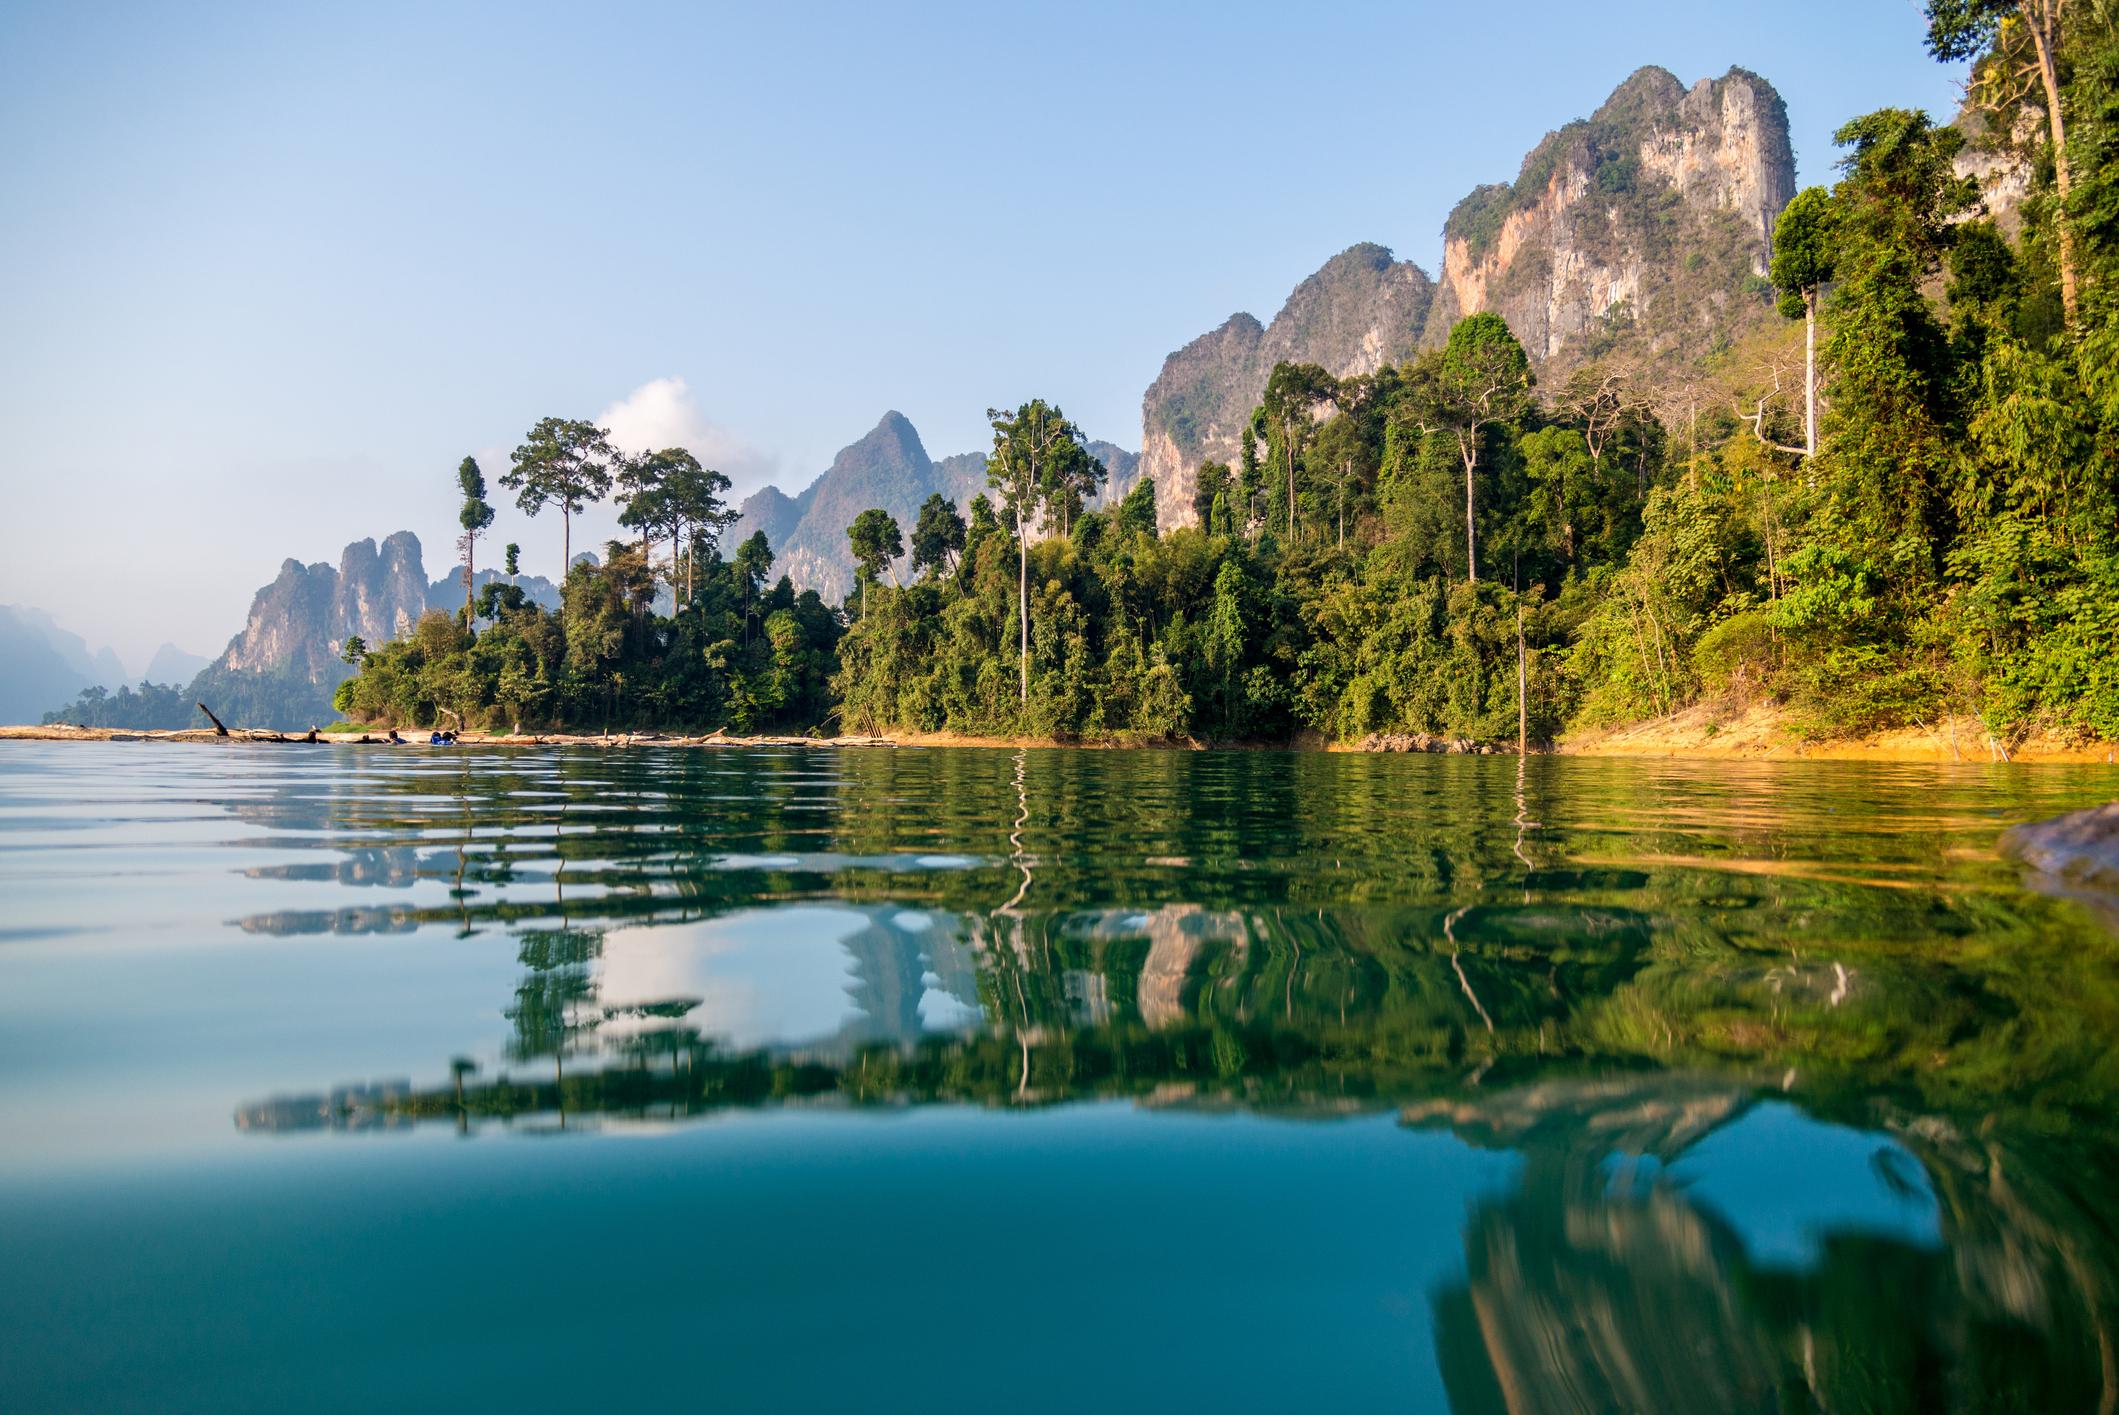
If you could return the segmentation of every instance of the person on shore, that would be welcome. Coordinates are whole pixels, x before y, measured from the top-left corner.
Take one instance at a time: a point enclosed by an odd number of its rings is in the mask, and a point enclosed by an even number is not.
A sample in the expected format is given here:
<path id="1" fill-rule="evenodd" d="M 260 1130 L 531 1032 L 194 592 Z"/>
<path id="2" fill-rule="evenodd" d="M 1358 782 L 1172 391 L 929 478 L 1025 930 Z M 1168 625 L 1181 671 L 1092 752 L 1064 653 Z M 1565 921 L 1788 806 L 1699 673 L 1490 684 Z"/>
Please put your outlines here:
<path id="1" fill-rule="evenodd" d="M 388 730 L 387 743 L 394 745 L 401 745 L 405 744 L 405 739 L 401 737 L 397 730 L 394 727 Z"/>

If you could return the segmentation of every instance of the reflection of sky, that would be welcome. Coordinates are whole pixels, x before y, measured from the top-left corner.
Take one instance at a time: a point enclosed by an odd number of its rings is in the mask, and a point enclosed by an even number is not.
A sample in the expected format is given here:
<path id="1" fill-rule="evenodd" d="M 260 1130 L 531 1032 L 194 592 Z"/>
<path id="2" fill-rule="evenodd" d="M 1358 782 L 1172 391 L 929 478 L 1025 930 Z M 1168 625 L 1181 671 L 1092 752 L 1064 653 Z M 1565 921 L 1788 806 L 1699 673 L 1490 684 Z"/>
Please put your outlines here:
<path id="1" fill-rule="evenodd" d="M 976 999 L 951 996 L 941 977 L 955 960 L 941 956 L 961 946 L 925 912 L 892 909 L 875 914 L 848 907 L 800 905 L 745 911 L 697 922 L 616 929 L 606 935 L 597 972 L 597 1005 L 608 1011 L 680 998 L 699 1001 L 683 1022 L 707 1037 L 735 1049 L 803 1046 L 846 1036 L 911 1042 L 924 1030 L 957 1030 L 977 1021 Z M 669 1023 L 660 1020 L 613 1017 L 600 1030 L 606 1040 Z"/>
<path id="2" fill-rule="evenodd" d="M 1694 1200 L 1725 1218 L 1740 1236 L 1751 1259 L 1763 1267 L 1811 1268 L 1821 1259 L 1823 1240 L 1832 1235 L 1858 1233 L 1930 1248 L 1942 1246 L 1940 1209 L 1926 1174 L 1915 1158 L 1892 1138 L 1811 1119 L 1790 1104 L 1769 1101 L 1701 1140 L 1669 1169 Z"/>
<path id="3" fill-rule="evenodd" d="M 614 930 L 606 936 L 598 976 L 599 1002 L 606 1010 L 680 997 L 701 999 L 685 1021 L 706 1036 L 739 1049 L 813 1041 L 831 1036 L 858 1011 L 848 993 L 856 980 L 844 939 L 868 925 L 868 917 L 855 911 L 820 907 L 796 907 L 767 911 L 748 911 L 707 922 Z M 628 1019 L 615 1017 L 601 1029 L 606 1037 L 640 1029 Z"/>

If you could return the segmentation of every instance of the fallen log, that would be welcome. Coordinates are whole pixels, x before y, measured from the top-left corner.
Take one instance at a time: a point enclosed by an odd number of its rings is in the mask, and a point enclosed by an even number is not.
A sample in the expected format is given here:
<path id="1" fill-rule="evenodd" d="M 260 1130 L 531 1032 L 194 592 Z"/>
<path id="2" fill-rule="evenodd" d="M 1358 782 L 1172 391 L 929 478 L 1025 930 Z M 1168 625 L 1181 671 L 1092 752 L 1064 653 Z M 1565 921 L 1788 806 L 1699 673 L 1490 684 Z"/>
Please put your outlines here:
<path id="1" fill-rule="evenodd" d="M 195 704 L 201 712 L 205 714 L 214 726 L 217 736 L 226 737 L 230 735 L 228 730 L 218 717 L 202 701 Z"/>

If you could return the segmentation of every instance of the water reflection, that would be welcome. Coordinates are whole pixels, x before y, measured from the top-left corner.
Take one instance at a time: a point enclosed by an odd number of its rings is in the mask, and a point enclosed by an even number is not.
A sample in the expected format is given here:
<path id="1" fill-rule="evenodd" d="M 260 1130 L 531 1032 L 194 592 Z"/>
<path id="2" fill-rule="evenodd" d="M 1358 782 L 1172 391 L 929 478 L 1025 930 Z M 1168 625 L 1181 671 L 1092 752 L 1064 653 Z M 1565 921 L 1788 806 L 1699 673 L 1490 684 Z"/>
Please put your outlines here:
<path id="1" fill-rule="evenodd" d="M 385 935 L 506 953 L 515 981 L 489 1001 L 502 1035 L 470 1031 L 391 1061 L 389 1078 L 260 1074 L 234 1118 L 252 1137 L 318 1130 L 605 1133 L 759 1108 L 965 1105 L 1014 1110 L 1105 1098 L 1151 1108 L 1300 1117 L 1379 1115 L 1520 1161 L 1515 1181 L 1444 1220 L 1462 1235 L 1463 1272 L 1431 1293 L 1433 1354 L 1459 1410 L 1977 1409 L 1997 1389 L 2033 1409 L 2115 1409 L 2115 1235 L 2104 1204 L 2119 1188 L 2119 960 L 2110 931 L 2080 902 L 2033 894 L 1989 849 L 1998 821 L 2067 809 L 2109 786 L 2081 775 L 1271 755 L 727 752 L 359 756 L 258 782 L 212 808 L 242 826 L 239 909 L 219 916 L 249 935 L 373 946 Z M 64 920 L 31 912 L 21 930 L 56 936 Z"/>

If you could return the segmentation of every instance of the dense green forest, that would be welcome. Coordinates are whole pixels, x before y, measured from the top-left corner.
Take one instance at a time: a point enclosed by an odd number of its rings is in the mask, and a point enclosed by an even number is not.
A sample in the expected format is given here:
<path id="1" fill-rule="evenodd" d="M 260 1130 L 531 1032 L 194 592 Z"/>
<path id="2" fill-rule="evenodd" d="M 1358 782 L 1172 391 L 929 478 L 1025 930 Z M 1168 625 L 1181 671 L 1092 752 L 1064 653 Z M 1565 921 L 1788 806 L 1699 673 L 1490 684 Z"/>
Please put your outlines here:
<path id="1" fill-rule="evenodd" d="M 1770 283 L 1732 298 L 1779 299 L 1786 326 L 1684 370 L 1597 359 L 1544 386 L 1497 314 L 1465 318 L 1441 348 L 1359 378 L 1283 363 L 1245 429 L 1239 465 L 1201 467 L 1192 526 L 1161 534 L 1149 484 L 1111 498 L 1077 428 L 1043 400 L 991 412 L 990 492 L 961 508 L 935 497 L 908 528 L 873 510 L 849 527 L 860 585 L 839 608 L 770 580 L 771 548 L 758 536 L 723 554 L 727 482 L 680 450 L 626 459 L 588 423 L 541 422 L 502 479 L 529 511 L 556 504 L 566 517 L 617 489 L 639 540 L 571 573 L 556 615 L 493 586 L 456 618 L 431 614 L 408 639 L 367 651 L 337 704 L 360 720 L 428 723 L 449 712 L 472 724 L 904 731 L 1253 742 L 1410 731 L 1494 742 L 1660 716 L 1700 699 L 1783 704 L 1798 729 L 1825 735 L 1975 712 L 2004 740 L 2036 730 L 2119 738 L 2119 29 L 2105 6 L 1933 0 L 1929 41 L 1938 59 L 1975 59 L 1971 98 L 1986 131 L 2027 141 L 2031 193 L 2004 230 L 1957 167 L 1965 131 L 1890 108 L 1845 123 L 1837 183 L 1801 193 L 1779 220 Z M 466 552 L 490 519 L 482 477 L 464 470 Z M 651 612 L 659 582 L 673 587 L 673 613 Z"/>

